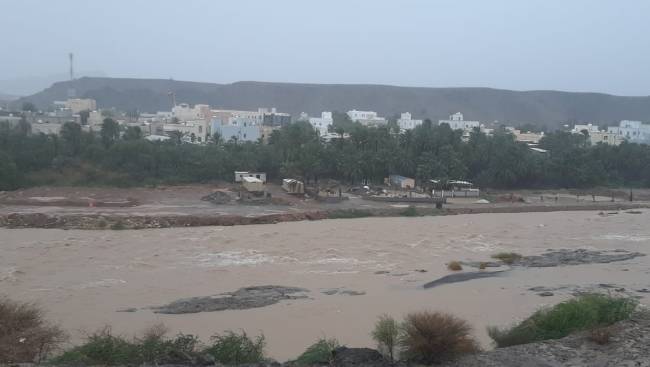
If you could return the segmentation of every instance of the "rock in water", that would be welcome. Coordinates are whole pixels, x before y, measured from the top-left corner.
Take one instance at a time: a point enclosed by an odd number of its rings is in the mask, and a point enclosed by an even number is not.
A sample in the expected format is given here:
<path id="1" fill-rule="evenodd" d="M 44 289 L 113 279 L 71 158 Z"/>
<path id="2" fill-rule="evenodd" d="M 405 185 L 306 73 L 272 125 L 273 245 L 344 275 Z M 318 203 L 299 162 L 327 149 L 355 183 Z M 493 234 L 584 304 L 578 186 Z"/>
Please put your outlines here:
<path id="1" fill-rule="evenodd" d="M 499 276 L 506 272 L 506 270 L 502 270 L 500 271 L 492 271 L 488 272 L 484 271 L 472 272 L 457 273 L 448 275 L 423 285 L 424 289 L 433 288 L 442 285 L 461 282 L 477 279 L 493 277 Z"/>
<path id="2" fill-rule="evenodd" d="M 157 307 L 152 307 L 155 313 L 172 314 L 177 314 L 246 309 L 264 307 L 277 303 L 283 300 L 302 299 L 307 298 L 307 294 L 308 290 L 302 288 L 267 285 L 269 286 L 257 286 L 241 288 L 234 292 L 223 293 L 213 296 L 197 297 L 180 299 L 166 305 Z"/>

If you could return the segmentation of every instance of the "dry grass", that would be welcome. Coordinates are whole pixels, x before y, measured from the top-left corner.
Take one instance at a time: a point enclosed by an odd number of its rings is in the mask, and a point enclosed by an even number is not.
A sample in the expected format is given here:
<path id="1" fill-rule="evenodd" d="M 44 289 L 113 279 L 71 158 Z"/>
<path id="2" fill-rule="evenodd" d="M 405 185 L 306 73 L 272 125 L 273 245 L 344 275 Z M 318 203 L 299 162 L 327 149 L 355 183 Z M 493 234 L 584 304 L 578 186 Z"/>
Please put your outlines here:
<path id="1" fill-rule="evenodd" d="M 45 358 L 61 343 L 66 339 L 65 333 L 57 326 L 51 324 L 45 320 L 42 309 L 32 303 L 22 303 L 0 298 L 0 364 L 41 362 Z"/>
<path id="2" fill-rule="evenodd" d="M 522 255 L 514 252 L 503 252 L 492 255 L 492 258 L 500 260 L 504 263 L 509 265 L 514 263 L 522 258 Z"/>
<path id="3" fill-rule="evenodd" d="M 430 364 L 452 359 L 461 355 L 479 352 L 478 342 L 471 335 L 471 328 L 466 321 L 446 313 L 425 311 L 408 314 L 402 324 L 402 331 L 400 341 L 400 356 L 410 362 Z"/>
<path id="4" fill-rule="evenodd" d="M 463 269 L 461 264 L 457 261 L 450 261 L 452 262 L 448 263 L 447 268 L 452 271 L 460 271 Z"/>

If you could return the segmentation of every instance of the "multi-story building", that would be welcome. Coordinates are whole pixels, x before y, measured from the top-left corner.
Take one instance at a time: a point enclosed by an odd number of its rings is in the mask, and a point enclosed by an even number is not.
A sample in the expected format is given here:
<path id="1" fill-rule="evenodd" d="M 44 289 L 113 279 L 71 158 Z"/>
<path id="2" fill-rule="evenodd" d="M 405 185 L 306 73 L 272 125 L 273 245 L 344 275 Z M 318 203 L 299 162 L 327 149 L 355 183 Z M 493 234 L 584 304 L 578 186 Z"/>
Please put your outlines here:
<path id="1" fill-rule="evenodd" d="M 452 130 L 459 130 L 470 131 L 476 128 L 480 128 L 481 124 L 479 121 L 474 121 L 464 120 L 464 116 L 461 112 L 457 112 L 457 113 L 450 115 L 448 120 L 439 120 L 439 125 L 448 124 Z"/>
<path id="2" fill-rule="evenodd" d="M 255 142 L 262 138 L 262 125 L 224 125 L 213 121 L 213 132 L 218 133 L 225 142 L 233 140 L 239 142 Z"/>
<path id="3" fill-rule="evenodd" d="M 211 134 L 211 130 L 207 121 L 203 120 L 197 120 L 193 121 L 189 121 L 181 123 L 171 123 L 163 125 L 163 130 L 165 134 L 169 134 L 175 131 L 181 133 L 184 138 L 184 141 L 189 141 L 195 143 L 204 143 L 208 141 Z"/>
<path id="4" fill-rule="evenodd" d="M 607 132 L 617 135 L 626 140 L 632 142 L 637 143 L 641 143 L 650 144 L 650 124 L 644 124 L 640 121 L 622 120 L 624 121 L 620 121 L 619 126 L 615 127 L 609 127 Z"/>
<path id="5" fill-rule="evenodd" d="M 311 124 L 313 128 L 317 131 L 320 136 L 324 136 L 328 133 L 330 128 L 333 124 L 333 119 L 332 112 L 325 111 L 321 113 L 321 117 L 312 117 L 308 118 L 309 123 Z"/>
<path id="6" fill-rule="evenodd" d="M 245 121 L 250 124 L 254 124 L 261 125 L 263 122 L 264 114 L 258 111 L 227 110 L 218 109 L 211 111 L 212 117 L 212 121 L 219 121 L 220 124 L 224 125 L 237 124 Z"/>
<path id="7" fill-rule="evenodd" d="M 412 115 L 408 112 L 404 112 L 406 113 L 402 113 L 400 119 L 397 120 L 397 123 L 401 131 L 407 130 L 411 130 L 415 128 L 416 127 L 421 125 L 423 121 L 421 120 L 416 119 L 412 119 Z"/>
<path id="8" fill-rule="evenodd" d="M 80 112 L 85 110 L 92 111 L 97 109 L 96 101 L 93 99 L 68 99 L 64 104 L 66 108 L 69 108 L 74 114 L 78 114 Z"/>
<path id="9" fill-rule="evenodd" d="M 591 145 L 595 145 L 599 143 L 610 145 L 618 145 L 625 141 L 623 137 L 616 134 L 605 131 L 591 131 L 588 135 L 588 139 Z"/>
<path id="10" fill-rule="evenodd" d="M 180 105 L 174 106 L 172 110 L 172 114 L 179 122 L 183 122 L 199 120 L 204 120 L 208 121 L 212 119 L 212 114 L 209 105 L 201 104 L 197 104 L 192 107 L 186 103 L 181 103 Z"/>
<path id="11" fill-rule="evenodd" d="M 381 126 L 387 124 L 387 120 L 382 117 L 379 117 L 377 113 L 373 111 L 364 111 L 352 110 L 347 112 L 348 117 L 353 121 L 358 122 L 366 126 Z"/>
<path id="12" fill-rule="evenodd" d="M 258 112 L 262 114 L 263 121 L 263 125 L 270 126 L 285 126 L 291 124 L 291 114 L 286 113 L 277 112 L 276 108 L 259 108 Z"/>

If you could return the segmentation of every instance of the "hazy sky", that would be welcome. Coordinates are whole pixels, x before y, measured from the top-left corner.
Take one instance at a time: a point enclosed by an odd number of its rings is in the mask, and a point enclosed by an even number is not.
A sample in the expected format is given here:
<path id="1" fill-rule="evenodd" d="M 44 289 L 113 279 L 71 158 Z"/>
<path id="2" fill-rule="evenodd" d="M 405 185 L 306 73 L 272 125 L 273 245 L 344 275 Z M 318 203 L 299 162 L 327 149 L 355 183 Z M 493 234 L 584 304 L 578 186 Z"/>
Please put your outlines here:
<path id="1" fill-rule="evenodd" d="M 521 90 L 542 89 L 603 92 L 626 95 L 650 95 L 650 0 L 425 0 L 419 1 L 397 0 L 232 0 L 228 1 L 168 0 L 1 0 L 3 35 L 0 48 L 0 79 L 62 73 L 68 69 L 67 53 L 75 52 L 77 70 L 98 70 L 115 77 L 167 78 L 213 82 L 230 82 L 242 80 L 329 83 L 363 83 L 417 86 L 480 86 Z"/>

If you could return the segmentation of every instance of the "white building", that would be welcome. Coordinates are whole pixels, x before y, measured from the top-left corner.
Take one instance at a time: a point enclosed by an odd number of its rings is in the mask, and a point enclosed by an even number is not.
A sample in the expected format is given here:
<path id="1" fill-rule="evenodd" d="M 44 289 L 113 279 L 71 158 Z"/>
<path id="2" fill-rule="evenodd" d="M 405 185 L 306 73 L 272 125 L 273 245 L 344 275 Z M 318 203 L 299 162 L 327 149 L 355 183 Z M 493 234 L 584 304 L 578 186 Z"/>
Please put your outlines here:
<path id="1" fill-rule="evenodd" d="M 607 132 L 617 135 L 626 140 L 635 143 L 641 143 L 650 144 L 650 124 L 644 124 L 640 121 L 624 120 L 620 122 L 618 127 L 609 127 Z"/>
<path id="2" fill-rule="evenodd" d="M 260 180 L 264 183 L 268 182 L 267 181 L 266 174 L 265 172 L 261 172 L 239 171 L 235 171 L 234 174 L 235 178 L 235 182 L 242 182 L 244 177 L 246 177 L 255 178 Z"/>
<path id="3" fill-rule="evenodd" d="M 379 126 L 387 124 L 387 120 L 382 117 L 379 117 L 376 112 L 372 111 L 362 111 L 352 110 L 347 112 L 347 114 L 352 121 L 361 123 L 362 125 L 369 126 Z"/>
<path id="4" fill-rule="evenodd" d="M 96 101 L 93 99 L 68 99 L 64 104 L 66 108 L 68 108 L 73 112 L 71 113 L 77 114 L 82 111 L 87 110 L 92 111 L 97 109 Z"/>
<path id="5" fill-rule="evenodd" d="M 448 124 L 452 130 L 459 130 L 470 131 L 476 128 L 480 128 L 480 121 L 474 121 L 464 120 L 463 114 L 457 111 L 457 113 L 450 115 L 448 120 L 439 120 L 439 125 Z"/>
<path id="6" fill-rule="evenodd" d="M 62 125 L 61 123 L 53 123 L 43 122 L 41 123 L 35 123 L 31 124 L 31 129 L 33 134 L 37 134 L 42 133 L 48 135 L 52 134 L 57 136 L 60 132 Z"/>
<path id="7" fill-rule="evenodd" d="M 320 136 L 325 136 L 329 132 L 329 128 L 333 125 L 333 121 L 332 112 L 325 111 L 321 113 L 321 118 L 316 117 L 312 117 L 308 119 L 313 128 L 317 131 Z"/>
<path id="8" fill-rule="evenodd" d="M 396 120 L 400 130 L 411 130 L 418 126 L 422 124 L 423 120 L 413 119 L 410 113 L 408 112 L 404 112 L 406 113 L 402 113 L 400 119 Z"/>

